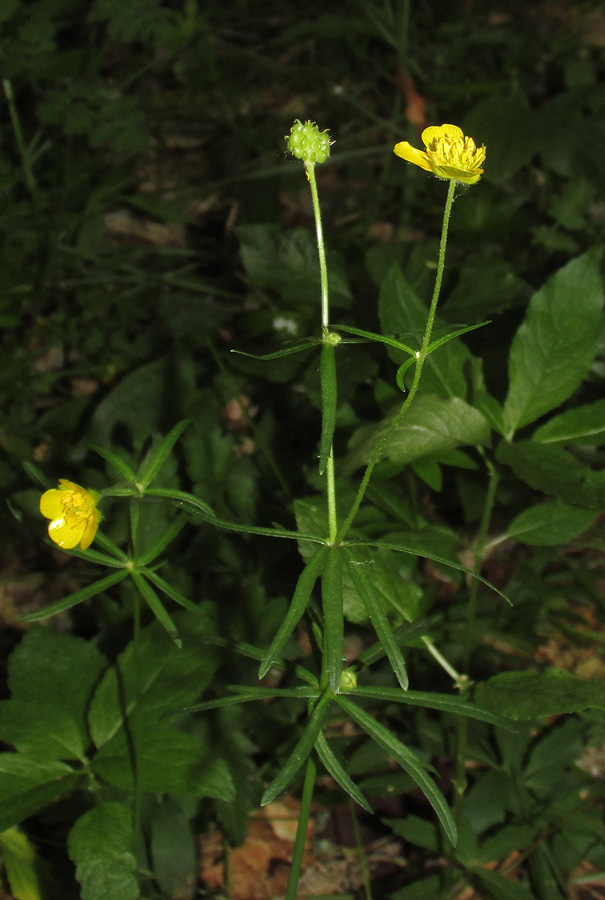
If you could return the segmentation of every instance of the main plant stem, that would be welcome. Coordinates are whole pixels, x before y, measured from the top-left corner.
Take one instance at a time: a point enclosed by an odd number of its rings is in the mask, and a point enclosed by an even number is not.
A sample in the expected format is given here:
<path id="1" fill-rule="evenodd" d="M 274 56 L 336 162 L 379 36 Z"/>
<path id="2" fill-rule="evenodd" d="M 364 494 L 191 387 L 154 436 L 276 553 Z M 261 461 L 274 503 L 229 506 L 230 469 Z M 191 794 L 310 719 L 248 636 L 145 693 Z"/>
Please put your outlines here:
<path id="1" fill-rule="evenodd" d="M 315 173 L 315 164 L 309 162 L 305 165 L 311 192 L 316 231 L 320 273 L 321 295 L 321 325 L 323 338 L 326 343 L 329 336 L 329 293 L 328 276 L 320 206 Z M 329 543 L 333 545 L 336 541 L 338 530 L 336 507 L 336 495 L 333 447 L 327 460 L 326 473 L 326 493 L 328 509 Z"/>
<path id="2" fill-rule="evenodd" d="M 417 391 L 422 371 L 428 352 L 442 283 L 449 224 L 456 186 L 456 182 L 452 180 L 449 183 L 443 219 L 436 278 L 426 326 L 421 347 L 417 352 L 415 369 L 412 384 L 404 402 L 380 440 L 368 464 L 349 514 L 342 525 L 336 537 L 336 544 L 340 544 L 344 539 L 358 511 L 366 491 L 374 469 L 378 462 L 390 438 L 413 401 Z"/>

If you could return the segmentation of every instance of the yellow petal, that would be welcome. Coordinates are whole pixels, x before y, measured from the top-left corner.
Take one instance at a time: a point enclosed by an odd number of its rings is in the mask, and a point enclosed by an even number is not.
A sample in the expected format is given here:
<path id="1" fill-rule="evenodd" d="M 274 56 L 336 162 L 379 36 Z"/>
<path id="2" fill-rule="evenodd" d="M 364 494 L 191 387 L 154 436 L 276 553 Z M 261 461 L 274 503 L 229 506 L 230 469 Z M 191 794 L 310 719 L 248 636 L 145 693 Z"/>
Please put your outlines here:
<path id="1" fill-rule="evenodd" d="M 462 130 L 457 126 L 449 124 L 445 124 L 440 126 L 430 126 L 423 130 L 421 137 L 423 142 L 427 148 L 433 146 L 438 139 L 445 138 L 452 140 L 464 140 L 464 135 Z"/>
<path id="2" fill-rule="evenodd" d="M 56 519 L 49 524 L 48 530 L 51 540 L 63 549 L 73 549 L 81 540 L 86 527 L 86 520 L 71 517 L 69 522 L 62 518 Z"/>
<path id="3" fill-rule="evenodd" d="M 65 492 L 59 489 L 51 489 L 42 494 L 40 501 L 40 512 L 45 518 L 54 519 L 62 518 L 64 511 L 64 507 L 63 503 L 65 496 Z"/>
<path id="4" fill-rule="evenodd" d="M 98 526 L 99 519 L 97 515 L 90 516 L 87 521 L 82 535 L 80 539 L 80 549 L 85 550 L 89 547 L 94 539 Z"/>
<path id="5" fill-rule="evenodd" d="M 432 171 L 432 167 L 428 155 L 423 151 L 421 151 L 413 147 L 407 141 L 396 144 L 394 148 L 394 153 L 406 161 L 413 163 L 428 171 Z"/>
<path id="6" fill-rule="evenodd" d="M 76 493 L 87 493 L 87 491 L 79 485 L 65 479 L 59 479 L 59 484 L 62 485 L 62 489 L 72 491 Z"/>

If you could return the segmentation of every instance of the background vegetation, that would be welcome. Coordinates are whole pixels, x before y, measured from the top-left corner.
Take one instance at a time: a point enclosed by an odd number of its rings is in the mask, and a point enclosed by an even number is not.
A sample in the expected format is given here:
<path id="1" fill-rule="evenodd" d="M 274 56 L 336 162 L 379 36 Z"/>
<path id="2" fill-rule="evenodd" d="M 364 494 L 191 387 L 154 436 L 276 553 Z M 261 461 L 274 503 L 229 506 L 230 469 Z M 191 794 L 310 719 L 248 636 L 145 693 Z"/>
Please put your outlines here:
<path id="1" fill-rule="evenodd" d="M 157 723 L 159 714 L 226 695 L 228 684 L 257 684 L 258 649 L 268 647 L 287 610 L 302 560 L 296 543 L 214 529 L 201 518 L 180 519 L 167 554 L 153 542 L 176 518 L 170 504 L 147 503 L 140 531 L 141 546 L 162 555 L 161 578 L 199 611 L 182 611 L 166 600 L 184 645 L 180 652 L 149 610 L 143 613 L 139 650 L 132 647 L 135 582 L 95 590 L 107 573 L 100 558 L 67 556 L 47 542 L 31 473 L 101 489 L 119 478 L 108 452 L 138 472 L 180 419 L 191 420 L 157 476 L 164 489 L 191 491 L 223 520 L 316 533 L 325 516 L 316 464 L 321 406 L 317 351 L 261 362 L 230 351 L 264 354 L 319 331 L 319 278 L 308 188 L 301 164 L 286 158 L 284 138 L 295 118 L 316 120 L 334 139 L 330 162 L 318 169 L 334 321 L 417 340 L 432 292 L 445 186 L 392 156 L 395 141 L 418 142 L 423 126 L 452 121 L 488 147 L 484 178 L 455 202 L 438 327 L 491 322 L 447 346 L 421 382 L 422 422 L 434 414 L 442 437 L 386 453 L 356 524 L 358 536 L 416 540 L 419 554 L 377 557 L 376 580 L 382 603 L 405 645 L 412 689 L 452 693 L 452 680 L 421 642 L 428 634 L 452 665 L 478 683 L 477 700 L 517 721 L 515 733 L 474 721 L 464 733 L 451 713 L 391 703 L 366 707 L 437 770 L 440 788 L 456 810 L 461 839 L 455 852 L 444 843 L 433 812 L 410 778 L 341 714 L 330 721 L 330 744 L 375 811 L 350 818 L 340 789 L 323 771 L 317 792 L 324 843 L 309 848 L 308 870 L 321 849 L 330 883 L 308 893 L 348 896 L 373 884 L 374 897 L 490 897 L 506 900 L 600 897 L 605 879 L 603 804 L 603 649 L 605 369 L 600 275 L 604 234 L 605 19 L 597 3 L 381 2 L 160 2 L 156 0 L 4 0 L 0 5 L 1 102 L 0 209 L 0 489 L 3 493 L 2 568 L 0 833 L 6 891 L 17 897 L 194 897 L 221 888 L 223 875 L 206 834 L 244 848 L 251 816 L 256 829 L 262 789 L 285 763 L 305 724 L 305 701 L 279 700 L 234 705 Z M 350 506 L 367 443 L 401 396 L 394 383 L 399 351 L 370 343 L 341 347 L 336 448 L 340 502 Z M 346 654 L 373 687 L 394 685 L 389 665 L 367 652 L 375 639 L 353 590 L 345 592 Z M 509 352 L 523 322 L 522 347 L 550 348 L 554 358 L 533 411 L 512 411 L 509 383 L 524 381 Z M 271 845 L 272 868 L 230 875 L 234 899 L 283 893 L 289 849 Z M 146 735 L 138 823 L 129 813 L 135 782 L 125 704 L 131 692 Z M 308 634 L 300 629 L 264 685 L 291 687 L 296 663 L 309 656 Z M 115 500 L 103 506 L 103 531 L 117 547 L 129 540 L 127 505 Z M 36 626 L 23 621 L 78 591 L 91 598 Z M 431 555 L 478 570 L 513 602 L 433 560 Z M 339 844 L 359 849 L 367 870 L 344 876 Z M 139 867 L 127 852 L 133 828 L 143 834 Z M 136 682 L 142 670 L 149 677 L 143 697 Z"/>

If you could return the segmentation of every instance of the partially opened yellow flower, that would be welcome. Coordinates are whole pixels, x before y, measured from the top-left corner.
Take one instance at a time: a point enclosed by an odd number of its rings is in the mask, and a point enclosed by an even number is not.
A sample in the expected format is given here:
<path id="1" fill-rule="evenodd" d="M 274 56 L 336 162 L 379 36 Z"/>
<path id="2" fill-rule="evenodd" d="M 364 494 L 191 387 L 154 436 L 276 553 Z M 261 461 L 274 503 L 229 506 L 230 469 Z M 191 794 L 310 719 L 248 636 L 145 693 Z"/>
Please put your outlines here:
<path id="1" fill-rule="evenodd" d="M 53 520 L 49 523 L 48 530 L 51 540 L 63 549 L 72 549 L 79 544 L 81 550 L 86 550 L 91 544 L 95 536 L 101 516 L 97 508 L 98 494 L 94 491 L 89 491 L 76 484 L 60 478 L 59 488 L 46 491 L 40 498 L 40 512 L 44 517 Z"/>
<path id="2" fill-rule="evenodd" d="M 440 126 L 430 126 L 423 131 L 421 136 L 427 152 L 414 148 L 407 142 L 399 142 L 394 148 L 394 153 L 405 160 L 413 163 L 441 178 L 457 181 L 468 185 L 476 183 L 484 172 L 481 166 L 486 156 L 485 144 L 478 148 L 472 138 L 465 136 L 459 126 L 444 124 Z"/>

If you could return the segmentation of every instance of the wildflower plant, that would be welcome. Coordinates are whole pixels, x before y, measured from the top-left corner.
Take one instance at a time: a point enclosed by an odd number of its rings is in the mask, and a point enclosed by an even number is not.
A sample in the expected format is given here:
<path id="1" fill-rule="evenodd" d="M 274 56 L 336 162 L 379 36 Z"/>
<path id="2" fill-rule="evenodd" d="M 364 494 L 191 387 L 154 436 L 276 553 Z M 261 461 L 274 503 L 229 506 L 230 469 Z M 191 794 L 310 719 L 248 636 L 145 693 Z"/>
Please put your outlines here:
<path id="1" fill-rule="evenodd" d="M 303 773 L 301 805 L 285 900 L 296 898 L 318 767 L 322 766 L 349 799 L 370 814 L 373 808 L 331 742 L 329 725 L 345 719 L 398 765 L 432 808 L 439 826 L 425 822 L 428 844 L 441 852 L 449 864 L 438 889 L 453 893 L 461 870 L 499 897 L 509 896 L 500 873 L 477 873 L 478 852 L 466 825 L 474 809 L 466 794 L 471 721 L 495 728 L 505 767 L 518 727 L 509 720 L 522 717 L 496 683 L 471 695 L 471 634 L 476 624 L 482 561 L 490 547 L 490 523 L 502 465 L 509 465 L 537 489 L 545 489 L 545 477 L 556 499 L 547 509 L 531 509 L 516 518 L 501 537 L 548 528 L 551 520 L 566 520 L 569 534 L 578 534 L 592 522 L 594 505 L 570 514 L 573 499 L 543 460 L 561 460 L 562 449 L 542 451 L 553 435 L 588 432 L 598 410 L 589 410 L 571 422 L 565 414 L 539 427 L 532 440 L 513 443 L 514 434 L 563 402 L 586 374 L 602 314 L 602 287 L 591 253 L 562 270 L 535 299 L 511 350 L 509 394 L 502 406 L 489 394 L 474 371 L 475 406 L 452 391 L 447 397 L 421 392 L 421 382 L 449 384 L 468 361 L 459 337 L 487 323 L 436 328 L 452 206 L 456 191 L 478 184 L 487 152 L 455 125 L 430 126 L 422 134 L 425 152 L 400 141 L 393 150 L 397 156 L 448 182 L 433 290 L 428 307 L 400 301 L 406 286 L 396 267 L 386 276 L 381 298 L 384 334 L 333 321 L 316 168 L 330 158 L 331 138 L 313 123 L 296 121 L 286 139 L 288 151 L 303 163 L 311 195 L 315 223 L 320 289 L 316 333 L 256 358 L 266 364 L 306 351 L 318 355 L 322 417 L 313 484 L 322 488 L 312 497 L 294 501 L 297 528 L 265 527 L 228 519 L 191 491 L 155 486 L 191 421 L 178 422 L 136 467 L 103 446 L 93 448 L 120 477 L 116 484 L 95 492 L 63 478 L 52 488 L 32 465 L 29 473 L 47 487 L 40 500 L 40 513 L 49 520 L 49 537 L 57 546 L 111 573 L 25 618 L 30 622 L 42 620 L 122 585 L 123 596 L 131 599 L 133 641 L 106 671 L 98 654 L 85 665 L 86 692 L 75 698 L 69 762 L 51 734 L 53 764 L 27 793 L 10 795 L 19 814 L 26 815 L 85 783 L 97 803 L 77 821 L 70 836 L 70 853 L 90 900 L 103 900 L 94 880 L 96 834 L 109 833 L 115 842 L 103 851 L 106 881 L 111 883 L 113 860 L 120 853 L 123 896 L 138 897 L 148 864 L 143 837 L 144 794 L 187 794 L 232 803 L 242 766 L 210 761 L 202 752 L 203 712 L 225 713 L 235 705 L 279 698 L 304 712 L 304 722 L 276 774 L 264 787 L 261 804 L 272 803 Z M 234 648 L 257 665 L 258 684 L 231 684 L 225 697 L 211 692 L 218 651 L 226 642 L 216 633 L 213 613 L 161 570 L 181 532 L 188 523 L 238 534 L 297 543 L 303 563 L 290 593 L 288 608 L 266 647 L 238 641 Z M 469 568 L 443 546 L 444 535 L 391 527 L 372 517 L 374 502 L 406 519 L 396 501 L 373 476 L 384 461 L 402 465 L 427 457 L 427 479 L 445 458 L 466 464 L 460 445 L 474 444 L 488 479 L 484 508 Z M 369 341 L 383 347 L 395 362 L 390 406 L 383 421 L 359 428 L 341 462 L 333 450 L 339 411 L 339 353 Z M 399 570 L 392 560 L 421 557 L 469 579 L 461 652 L 453 662 L 441 643 L 442 632 L 416 603 L 392 600 L 400 590 Z M 449 801 L 439 788 L 429 761 L 372 710 L 376 706 L 397 709 L 413 706 L 455 717 L 453 798 Z M 455 693 L 416 690 L 407 648 L 419 648 L 451 683 Z M 26 755 L 31 749 L 23 698 L 15 695 L 4 709 L 5 738 Z M 345 667 L 345 621 L 367 623 L 376 639 Z M 122 547 L 103 532 L 114 512 L 110 506 L 102 522 L 98 504 L 126 502 L 129 534 Z M 161 504 L 169 511 L 163 528 L 149 541 L 143 528 L 146 510 Z M 311 653 L 289 661 L 293 633 L 305 625 Z M 561 329 L 584 362 L 561 371 Z M 566 306 L 583 284 L 581 325 L 571 319 Z M 59 637 L 65 658 L 80 661 L 78 640 Z M 133 813 L 113 798 L 113 789 L 131 789 Z M 391 684 L 373 676 L 373 666 L 387 660 Z M 543 696 L 533 702 L 526 718 L 543 714 Z M 494 454 L 486 450 L 492 430 L 502 438 Z M 185 661 L 193 659 L 200 678 L 191 678 Z M 157 622 L 144 627 L 145 604 Z M 577 709 L 596 704 L 588 691 Z M 48 646 L 36 630 L 29 642 Z M 414 320 L 414 328 L 384 326 Z M 18 820 L 7 816 L 0 823 L 8 829 Z M 574 468 L 578 493 L 584 476 Z M 107 798 L 102 795 L 105 781 L 112 787 Z M 11 710 L 21 725 L 10 726 Z M 13 663 L 16 684 L 20 662 Z"/>

